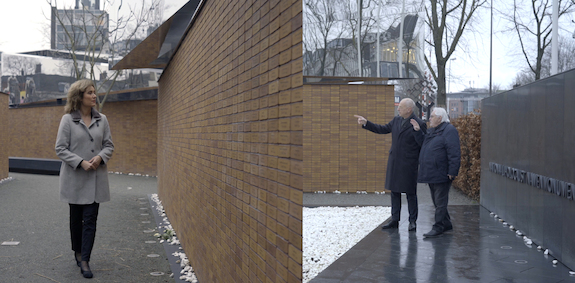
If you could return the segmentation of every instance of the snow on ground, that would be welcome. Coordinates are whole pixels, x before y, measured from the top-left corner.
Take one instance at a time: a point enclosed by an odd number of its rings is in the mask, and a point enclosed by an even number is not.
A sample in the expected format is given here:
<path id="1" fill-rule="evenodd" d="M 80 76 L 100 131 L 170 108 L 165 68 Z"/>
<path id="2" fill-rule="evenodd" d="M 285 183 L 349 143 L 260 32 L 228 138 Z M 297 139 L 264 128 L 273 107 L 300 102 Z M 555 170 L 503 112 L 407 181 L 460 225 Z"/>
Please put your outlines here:
<path id="1" fill-rule="evenodd" d="M 303 243 L 303 262 L 302 266 L 303 274 L 303 283 L 308 282 L 315 277 L 368 234 L 391 216 L 390 207 L 379 207 L 374 206 L 360 207 L 355 207 L 331 207 L 303 208 L 303 219 L 302 223 Z"/>

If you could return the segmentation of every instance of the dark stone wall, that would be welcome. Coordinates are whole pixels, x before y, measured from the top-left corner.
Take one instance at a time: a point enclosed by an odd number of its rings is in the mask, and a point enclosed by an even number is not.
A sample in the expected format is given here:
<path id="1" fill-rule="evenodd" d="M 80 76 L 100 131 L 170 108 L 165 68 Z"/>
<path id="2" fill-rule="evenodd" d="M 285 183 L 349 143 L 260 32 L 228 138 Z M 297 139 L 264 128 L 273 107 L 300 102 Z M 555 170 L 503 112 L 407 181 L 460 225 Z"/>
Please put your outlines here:
<path id="1" fill-rule="evenodd" d="M 575 202 L 572 191 L 560 185 L 575 184 L 575 115 L 572 110 L 575 100 L 575 69 L 555 76 L 482 100 L 481 204 L 523 232 L 537 244 L 549 249 L 551 254 L 570 268 L 575 270 L 575 220 Z M 546 178 L 552 178 L 553 186 L 539 186 L 527 183 L 527 178 L 521 178 L 522 174 L 532 173 L 538 175 L 548 182 Z M 490 163 L 517 169 L 518 179 L 490 171 Z"/>

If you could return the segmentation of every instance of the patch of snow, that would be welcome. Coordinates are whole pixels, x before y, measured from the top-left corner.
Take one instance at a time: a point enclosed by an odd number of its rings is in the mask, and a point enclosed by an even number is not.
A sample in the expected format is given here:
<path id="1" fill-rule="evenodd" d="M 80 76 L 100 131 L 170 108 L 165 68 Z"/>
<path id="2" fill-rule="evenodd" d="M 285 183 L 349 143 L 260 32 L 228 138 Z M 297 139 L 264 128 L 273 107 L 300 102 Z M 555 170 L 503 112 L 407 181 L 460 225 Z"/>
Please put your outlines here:
<path id="1" fill-rule="evenodd" d="M 391 207 L 370 206 L 362 207 L 331 207 L 303 208 L 302 235 L 303 252 L 302 261 L 303 283 L 308 282 L 315 277 L 368 234 L 390 217 L 391 213 Z"/>

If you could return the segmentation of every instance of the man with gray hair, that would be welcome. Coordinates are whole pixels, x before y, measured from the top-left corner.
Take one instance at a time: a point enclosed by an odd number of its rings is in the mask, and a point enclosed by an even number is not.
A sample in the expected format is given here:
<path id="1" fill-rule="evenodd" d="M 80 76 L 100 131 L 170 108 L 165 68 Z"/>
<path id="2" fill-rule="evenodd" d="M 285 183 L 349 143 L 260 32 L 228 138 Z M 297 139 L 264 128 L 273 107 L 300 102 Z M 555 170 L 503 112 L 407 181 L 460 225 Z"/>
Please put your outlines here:
<path id="1" fill-rule="evenodd" d="M 418 182 L 423 183 L 428 183 L 433 203 L 435 207 L 435 222 L 430 232 L 424 234 L 424 237 L 436 237 L 453 228 L 449 214 L 447 210 L 449 190 L 453 180 L 458 174 L 461 156 L 460 149 L 460 142 L 457 129 L 451 124 L 445 109 L 437 107 L 432 111 L 430 118 L 430 129 L 425 133 L 422 132 L 418 123 L 414 120 L 410 121 L 416 134 L 416 138 L 422 145 L 419 160 L 420 167 L 418 177 Z"/>
<path id="2" fill-rule="evenodd" d="M 362 125 L 363 128 L 378 134 L 385 134 L 392 133 L 392 142 L 387 165 L 385 188 L 391 191 L 392 215 L 392 220 L 381 228 L 384 229 L 391 229 L 398 228 L 400 219 L 401 203 L 401 194 L 405 193 L 407 197 L 409 216 L 409 222 L 408 231 L 416 231 L 416 221 L 418 216 L 417 189 L 418 159 L 422 140 L 416 140 L 417 133 L 410 125 L 410 121 L 415 121 L 418 125 L 422 132 L 426 132 L 426 124 L 413 114 L 415 105 L 412 99 L 406 98 L 399 102 L 398 110 L 399 116 L 394 117 L 388 124 L 384 125 L 374 124 L 363 117 L 358 115 L 354 115 L 358 120 L 358 124 Z"/>

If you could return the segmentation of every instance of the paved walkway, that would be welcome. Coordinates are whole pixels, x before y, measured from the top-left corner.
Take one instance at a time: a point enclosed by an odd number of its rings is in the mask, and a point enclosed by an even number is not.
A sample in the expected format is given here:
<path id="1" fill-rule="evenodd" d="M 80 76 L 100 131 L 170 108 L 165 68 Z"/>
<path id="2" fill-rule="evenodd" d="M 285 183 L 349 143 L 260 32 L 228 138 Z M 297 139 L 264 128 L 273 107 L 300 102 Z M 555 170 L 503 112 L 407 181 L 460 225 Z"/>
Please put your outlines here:
<path id="1" fill-rule="evenodd" d="M 553 257 L 544 255 L 543 251 L 539 251 L 536 244 L 529 246 L 507 226 L 490 216 L 490 212 L 470 200 L 453 188 L 450 192 L 450 204 L 449 209 L 455 229 L 438 238 L 428 239 L 423 237 L 423 233 L 428 232 L 433 224 L 433 207 L 427 186 L 421 185 L 418 189 L 419 210 L 418 227 L 416 232 L 407 232 L 407 204 L 402 205 L 402 219 L 399 229 L 384 232 L 378 227 L 367 236 L 311 281 L 311 283 L 354 282 L 362 283 L 375 282 L 381 283 L 412 282 L 440 283 L 451 282 L 455 283 L 466 282 L 575 282 L 575 276 L 569 275 L 569 269 L 561 263 L 553 265 Z M 389 195 L 360 195 L 304 194 L 304 206 L 330 205 L 390 205 Z"/>
<path id="2" fill-rule="evenodd" d="M 18 246 L 0 246 L 0 282 L 85 282 L 74 260 L 70 245 L 68 204 L 59 201 L 58 176 L 53 176 L 10 173 L 14 180 L 0 184 L 0 242 L 9 241 L 20 241 Z M 158 243 L 146 243 L 146 241 L 155 241 L 154 233 L 147 233 L 143 231 L 156 228 L 156 223 L 148 199 L 148 194 L 157 193 L 157 179 L 153 178 L 109 174 L 110 181 L 112 201 L 101 204 L 98 222 L 98 230 L 90 264 L 95 277 L 89 282 L 175 282 L 169 275 L 171 271 L 163 246 Z M 163 276 L 151 276 L 152 272 L 163 272 Z M 158 257 L 147 257 L 152 254 L 159 255 Z"/>
<path id="3" fill-rule="evenodd" d="M 465 204 L 450 206 L 455 230 L 437 239 L 423 239 L 422 234 L 428 231 L 432 224 L 432 207 L 427 188 L 422 184 L 418 192 L 420 212 L 417 233 L 407 233 L 406 206 L 402 209 L 403 220 L 398 230 L 385 233 L 377 228 L 311 282 L 546 282 L 575 282 L 575 277 L 568 274 L 569 269 L 560 263 L 554 266 L 552 256 L 546 256 L 534 246 L 529 247 L 508 228 L 489 216 L 489 212 L 452 190 L 450 204 Z M 58 176 L 52 176 L 11 173 L 12 181 L 0 184 L 0 241 L 20 241 L 18 246 L 0 246 L 0 282 L 85 282 L 76 265 L 70 247 L 68 223 L 68 205 L 58 200 Z M 171 272 L 164 248 L 160 243 L 145 243 L 156 240 L 152 234 L 143 231 L 155 229 L 156 225 L 147 196 L 157 191 L 157 183 L 155 178 L 120 175 L 109 175 L 113 200 L 101 205 L 95 246 L 92 257 L 91 266 L 95 276 L 90 282 L 175 282 L 168 276 Z M 389 195 L 358 195 L 304 194 L 304 206 L 332 205 L 389 205 Z M 151 276 L 155 272 L 163 272 L 162 276 Z M 153 253 L 159 257 L 147 257 Z"/>

